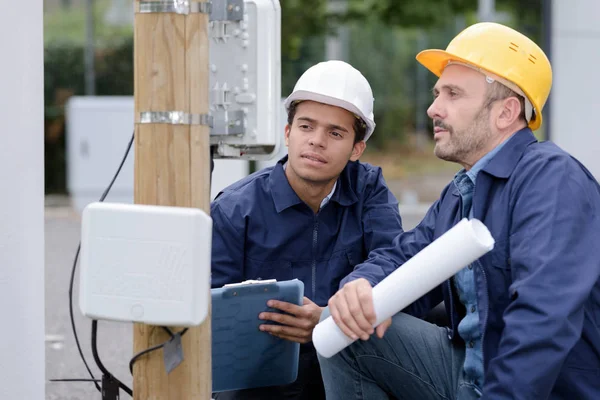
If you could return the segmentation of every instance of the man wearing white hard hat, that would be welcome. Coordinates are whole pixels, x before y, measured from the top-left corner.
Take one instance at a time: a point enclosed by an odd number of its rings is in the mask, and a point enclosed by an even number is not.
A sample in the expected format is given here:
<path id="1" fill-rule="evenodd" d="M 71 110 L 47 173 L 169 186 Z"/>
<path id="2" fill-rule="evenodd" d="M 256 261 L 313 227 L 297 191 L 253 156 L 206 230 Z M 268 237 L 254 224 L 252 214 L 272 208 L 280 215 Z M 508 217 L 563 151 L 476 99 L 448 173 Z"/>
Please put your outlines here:
<path id="1" fill-rule="evenodd" d="M 276 301 L 268 306 L 287 312 L 285 316 L 278 313 L 262 313 L 258 318 L 281 323 L 261 325 L 261 330 L 282 339 L 301 343 L 298 379 L 291 385 L 218 393 L 216 399 L 305 399 L 316 400 L 325 398 L 317 356 L 311 341 L 312 331 L 329 299 L 337 290 L 341 280 L 374 249 L 390 246 L 394 237 L 402 230 L 397 201 L 386 185 L 380 168 L 358 161 L 375 127 L 373 111 L 373 93 L 367 80 L 359 71 L 343 61 L 326 61 L 313 66 L 302 75 L 285 104 L 289 116 L 284 135 L 289 154 L 274 166 L 257 172 L 222 191 L 211 205 L 213 225 L 212 286 L 217 287 L 250 279 L 302 280 L 305 288 L 304 305 L 300 306 Z"/>

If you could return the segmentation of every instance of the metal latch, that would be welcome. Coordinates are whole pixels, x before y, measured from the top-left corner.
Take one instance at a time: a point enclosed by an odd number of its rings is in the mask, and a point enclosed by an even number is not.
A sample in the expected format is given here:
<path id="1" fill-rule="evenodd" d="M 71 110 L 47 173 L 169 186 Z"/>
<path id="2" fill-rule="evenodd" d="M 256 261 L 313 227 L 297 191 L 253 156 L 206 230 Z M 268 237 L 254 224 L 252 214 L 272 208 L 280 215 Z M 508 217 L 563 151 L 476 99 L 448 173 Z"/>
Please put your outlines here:
<path id="1" fill-rule="evenodd" d="M 244 10 L 244 0 L 212 0 L 212 8 L 209 16 L 210 21 L 239 21 L 243 20 Z"/>
<path id="2" fill-rule="evenodd" d="M 277 283 L 277 279 L 269 279 L 267 280 L 247 280 L 240 283 L 230 284 L 226 284 L 222 287 L 227 288 L 241 287 L 244 286 L 258 284 L 270 284 Z"/>

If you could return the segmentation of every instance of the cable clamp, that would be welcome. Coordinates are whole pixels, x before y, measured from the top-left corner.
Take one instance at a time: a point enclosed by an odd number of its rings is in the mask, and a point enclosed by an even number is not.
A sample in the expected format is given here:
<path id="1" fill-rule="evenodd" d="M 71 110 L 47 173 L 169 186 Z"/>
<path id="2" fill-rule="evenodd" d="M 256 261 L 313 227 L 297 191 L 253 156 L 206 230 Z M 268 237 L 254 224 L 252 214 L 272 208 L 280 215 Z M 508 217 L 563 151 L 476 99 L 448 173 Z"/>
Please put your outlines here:
<path id="1" fill-rule="evenodd" d="M 188 0 L 163 0 L 159 1 L 141 1 L 134 3 L 136 4 L 135 12 L 140 14 L 149 13 L 173 13 L 183 15 L 188 15 L 191 13 L 195 13 L 210 14 L 212 10 L 212 4 L 209 2 L 191 2 Z"/>
<path id="2" fill-rule="evenodd" d="M 150 111 L 148 112 L 140 112 L 140 124 L 160 124 L 183 125 L 203 125 L 212 127 L 213 123 L 213 117 L 207 114 L 192 114 L 180 111 Z"/>

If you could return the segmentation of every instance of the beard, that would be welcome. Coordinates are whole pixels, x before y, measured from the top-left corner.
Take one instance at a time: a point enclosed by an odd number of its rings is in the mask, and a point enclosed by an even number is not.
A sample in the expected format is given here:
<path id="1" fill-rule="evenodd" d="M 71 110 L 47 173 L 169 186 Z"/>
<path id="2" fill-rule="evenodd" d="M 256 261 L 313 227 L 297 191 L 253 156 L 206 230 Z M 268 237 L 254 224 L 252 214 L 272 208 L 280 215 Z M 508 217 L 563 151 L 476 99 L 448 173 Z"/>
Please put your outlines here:
<path id="1" fill-rule="evenodd" d="M 440 127 L 448 131 L 448 137 L 446 143 L 441 143 L 437 142 L 434 149 L 434 154 L 439 158 L 443 160 L 462 164 L 482 152 L 492 136 L 492 132 L 489 125 L 489 111 L 485 106 L 479 112 L 468 127 L 464 129 L 455 131 L 453 127 L 444 123 L 440 120 L 434 120 L 434 127 Z"/>

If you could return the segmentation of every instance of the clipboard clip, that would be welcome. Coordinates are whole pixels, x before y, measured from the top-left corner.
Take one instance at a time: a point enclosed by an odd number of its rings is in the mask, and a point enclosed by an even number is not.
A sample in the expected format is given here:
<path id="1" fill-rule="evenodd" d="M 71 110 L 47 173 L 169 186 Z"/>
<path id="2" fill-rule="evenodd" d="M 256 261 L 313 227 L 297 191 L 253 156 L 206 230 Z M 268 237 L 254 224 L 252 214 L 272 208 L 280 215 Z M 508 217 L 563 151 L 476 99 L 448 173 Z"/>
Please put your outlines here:
<path id="1" fill-rule="evenodd" d="M 222 288 L 232 288 L 241 287 L 258 284 L 270 284 L 277 283 L 277 280 L 275 279 L 262 280 L 258 279 L 260 280 L 247 280 L 240 283 L 229 284 L 225 284 Z"/>

